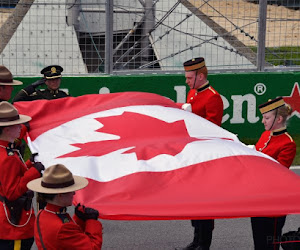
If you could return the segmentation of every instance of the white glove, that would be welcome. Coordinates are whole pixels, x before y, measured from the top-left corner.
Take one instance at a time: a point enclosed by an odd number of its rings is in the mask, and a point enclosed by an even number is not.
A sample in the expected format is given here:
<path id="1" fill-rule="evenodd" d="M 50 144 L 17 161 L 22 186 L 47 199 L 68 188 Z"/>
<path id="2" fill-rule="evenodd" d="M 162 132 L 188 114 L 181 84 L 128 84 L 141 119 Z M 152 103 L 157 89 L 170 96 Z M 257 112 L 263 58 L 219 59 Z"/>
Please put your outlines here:
<path id="1" fill-rule="evenodd" d="M 185 103 L 180 107 L 184 110 L 187 111 L 192 112 L 192 107 L 190 103 Z"/>

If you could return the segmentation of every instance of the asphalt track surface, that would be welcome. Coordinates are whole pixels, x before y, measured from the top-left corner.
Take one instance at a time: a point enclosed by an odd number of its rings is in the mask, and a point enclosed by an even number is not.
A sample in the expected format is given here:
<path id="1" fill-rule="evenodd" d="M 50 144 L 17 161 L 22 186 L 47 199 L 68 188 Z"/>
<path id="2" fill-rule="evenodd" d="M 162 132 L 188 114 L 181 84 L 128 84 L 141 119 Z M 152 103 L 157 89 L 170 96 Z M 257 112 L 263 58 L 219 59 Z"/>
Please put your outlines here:
<path id="1" fill-rule="evenodd" d="M 101 220 L 103 227 L 103 245 L 102 249 L 131 250 L 166 250 L 184 246 L 191 242 L 193 235 L 193 229 L 189 220 L 159 221 L 123 221 Z M 254 249 L 253 244 L 250 220 L 249 218 L 239 218 L 237 219 L 221 219 L 215 220 L 215 230 L 214 228 L 211 250 L 249 250 Z M 284 233 L 293 230 L 297 230 L 300 225 L 300 215 L 288 215 L 283 231 Z M 300 167 L 291 169 L 299 175 L 300 175 Z M 74 209 L 74 207 L 68 209 L 71 215 Z M 34 245 L 32 249 L 36 250 L 38 248 Z"/>

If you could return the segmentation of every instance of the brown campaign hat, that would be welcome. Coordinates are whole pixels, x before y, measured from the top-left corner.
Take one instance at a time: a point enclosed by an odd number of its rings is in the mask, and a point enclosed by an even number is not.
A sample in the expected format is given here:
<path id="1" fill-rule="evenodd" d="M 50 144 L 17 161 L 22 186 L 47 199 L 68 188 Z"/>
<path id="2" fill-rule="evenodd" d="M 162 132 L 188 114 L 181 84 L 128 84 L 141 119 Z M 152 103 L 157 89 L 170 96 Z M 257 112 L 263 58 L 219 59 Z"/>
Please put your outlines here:
<path id="1" fill-rule="evenodd" d="M 60 78 L 62 76 L 61 73 L 63 70 L 63 68 L 61 66 L 57 65 L 51 65 L 49 66 L 48 66 L 41 70 L 41 74 L 44 74 L 44 77 L 47 79 L 51 79 Z"/>
<path id="2" fill-rule="evenodd" d="M 262 114 L 263 114 L 276 109 L 280 107 L 285 105 L 285 103 L 282 97 L 280 97 L 270 100 L 267 102 L 263 104 L 259 105 L 259 109 Z"/>
<path id="3" fill-rule="evenodd" d="M 20 124 L 27 122 L 31 120 L 31 117 L 24 115 L 19 114 L 18 110 L 11 104 L 5 101 L 1 101 L 3 102 L 0 102 L 0 126 L 9 126 L 13 125 Z"/>
<path id="4" fill-rule="evenodd" d="M 11 85 L 12 86 L 17 85 L 21 85 L 24 84 L 20 81 L 16 80 L 14 80 L 12 75 L 11 73 L 5 66 L 1 65 L 0 66 L 0 85 L 9 85 L 7 86 Z"/>
<path id="5" fill-rule="evenodd" d="M 194 58 L 185 62 L 184 62 L 183 66 L 184 66 L 185 71 L 194 71 L 200 69 L 207 66 L 205 66 L 205 61 L 203 57 L 198 57 L 200 58 Z"/>
<path id="6" fill-rule="evenodd" d="M 82 189 L 88 185 L 88 181 L 85 177 L 77 176 L 73 175 L 64 165 L 60 164 L 56 164 L 49 167 L 44 171 L 43 177 L 31 181 L 26 185 L 29 189 L 40 193 L 53 194 L 72 192 L 78 190 Z"/>

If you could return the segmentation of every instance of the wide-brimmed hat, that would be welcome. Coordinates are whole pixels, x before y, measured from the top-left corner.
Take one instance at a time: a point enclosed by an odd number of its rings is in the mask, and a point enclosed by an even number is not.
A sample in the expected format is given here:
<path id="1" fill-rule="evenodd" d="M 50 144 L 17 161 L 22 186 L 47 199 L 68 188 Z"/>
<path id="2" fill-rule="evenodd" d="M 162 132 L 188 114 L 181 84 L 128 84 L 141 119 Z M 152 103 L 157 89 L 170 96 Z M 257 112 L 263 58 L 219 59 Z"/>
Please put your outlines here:
<path id="1" fill-rule="evenodd" d="M 49 167 L 44 171 L 43 177 L 30 181 L 27 185 L 28 189 L 41 193 L 51 194 L 66 193 L 71 192 L 82 189 L 88 185 L 88 180 L 84 177 L 73 175 L 64 165 L 60 164 L 56 164 Z"/>
<path id="2" fill-rule="evenodd" d="M 44 77 L 47 79 L 51 79 L 60 78 L 62 76 L 61 73 L 63 70 L 63 68 L 61 66 L 57 65 L 51 65 L 49 66 L 48 66 L 41 70 L 41 74 L 44 74 Z"/>
<path id="3" fill-rule="evenodd" d="M 259 104 L 259 109 L 262 115 L 263 114 L 269 112 L 285 105 L 285 102 L 283 98 L 281 97 L 277 97 L 277 98 L 270 100 L 267 101 L 269 102 L 264 103 L 260 105 Z"/>
<path id="4" fill-rule="evenodd" d="M 5 126 L 9 126 L 13 125 L 20 124 L 27 122 L 31 120 L 31 117 L 26 115 L 23 115 L 19 114 L 18 110 L 11 104 L 5 101 L 1 101 L 3 102 L 0 102 L 0 125 L 1 127 Z"/>
<path id="5" fill-rule="evenodd" d="M 183 63 L 183 64 L 185 71 L 193 71 L 206 67 L 204 58 L 202 57 L 197 57 L 199 58 L 194 58 Z"/>
<path id="6" fill-rule="evenodd" d="M 20 82 L 22 81 L 14 80 L 12 75 L 11 73 L 5 66 L 1 65 L 0 66 L 0 85 L 9 85 L 7 86 L 12 85 L 10 86 L 17 85 L 21 85 L 24 83 Z"/>

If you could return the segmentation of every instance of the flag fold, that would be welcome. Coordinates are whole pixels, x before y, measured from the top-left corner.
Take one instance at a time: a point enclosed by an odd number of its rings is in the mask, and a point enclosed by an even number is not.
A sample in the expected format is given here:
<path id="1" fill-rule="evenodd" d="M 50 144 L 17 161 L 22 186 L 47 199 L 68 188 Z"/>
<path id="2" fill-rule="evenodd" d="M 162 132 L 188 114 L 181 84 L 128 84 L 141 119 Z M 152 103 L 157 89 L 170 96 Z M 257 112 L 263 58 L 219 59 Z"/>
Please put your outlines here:
<path id="1" fill-rule="evenodd" d="M 89 178 L 89 185 L 84 189 L 76 192 L 74 203 L 81 203 L 99 210 L 100 218 L 122 220 L 197 219 L 226 218 L 262 216 L 272 216 L 296 213 L 300 213 L 300 177 L 268 156 L 249 148 L 239 141 L 235 135 L 190 112 L 181 109 L 171 100 L 156 94 L 136 92 L 125 92 L 110 94 L 95 94 L 51 100 L 40 100 L 29 102 L 19 102 L 14 104 L 21 114 L 31 115 L 30 128 L 27 139 L 31 151 L 38 154 L 37 158 L 47 167 L 57 163 L 63 164 L 71 170 L 73 174 Z"/>

